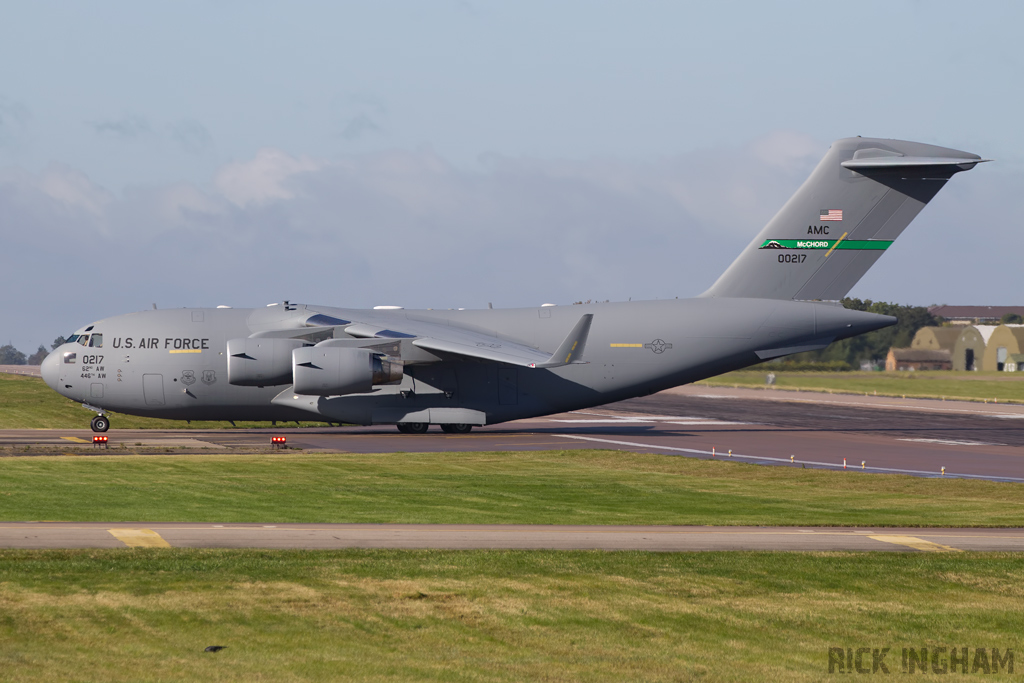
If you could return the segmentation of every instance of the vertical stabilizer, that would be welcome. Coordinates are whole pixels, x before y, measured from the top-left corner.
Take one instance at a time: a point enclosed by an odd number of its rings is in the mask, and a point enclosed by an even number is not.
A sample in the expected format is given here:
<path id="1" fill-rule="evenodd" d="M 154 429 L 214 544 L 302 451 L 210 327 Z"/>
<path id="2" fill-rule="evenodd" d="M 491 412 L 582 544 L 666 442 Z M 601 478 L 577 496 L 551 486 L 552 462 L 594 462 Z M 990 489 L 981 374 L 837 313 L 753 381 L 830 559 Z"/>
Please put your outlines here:
<path id="1" fill-rule="evenodd" d="M 856 137 L 836 141 L 808 179 L 762 231 L 703 296 L 812 300 L 834 300 L 843 298 L 954 173 L 970 169 L 983 160 L 975 154 L 920 143 Z"/>

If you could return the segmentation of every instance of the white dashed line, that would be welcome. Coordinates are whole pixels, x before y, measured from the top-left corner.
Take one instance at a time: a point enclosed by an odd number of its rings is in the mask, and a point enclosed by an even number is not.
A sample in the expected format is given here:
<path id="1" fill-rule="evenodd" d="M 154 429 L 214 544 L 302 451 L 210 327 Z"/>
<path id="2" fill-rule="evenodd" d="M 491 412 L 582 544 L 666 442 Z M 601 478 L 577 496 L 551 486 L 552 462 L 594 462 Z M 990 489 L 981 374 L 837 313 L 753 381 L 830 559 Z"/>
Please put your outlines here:
<path id="1" fill-rule="evenodd" d="M 712 451 L 625 441 L 578 435 L 555 434 L 554 437 L 647 449 L 660 450 L 709 456 L 713 455 Z M 944 476 L 950 478 L 962 478 L 1024 482 L 1024 478 L 996 476 L 977 475 L 947 472 L 942 476 L 940 472 L 892 468 L 875 467 L 869 466 L 861 468 L 852 465 L 848 467 L 852 471 L 861 471 L 870 470 L 876 472 L 881 472 L 922 475 L 933 477 Z M 748 455 L 733 453 L 729 456 L 718 450 L 715 454 L 719 460 L 737 459 L 776 462 L 786 464 L 808 464 L 837 469 L 848 469 L 841 463 L 834 463 Z"/>
<path id="2" fill-rule="evenodd" d="M 941 439 L 927 438 L 898 438 L 899 441 L 926 443 L 931 443 L 944 445 L 967 446 L 1001 446 L 1006 444 L 1002 444 L 987 442 L 983 442 Z"/>

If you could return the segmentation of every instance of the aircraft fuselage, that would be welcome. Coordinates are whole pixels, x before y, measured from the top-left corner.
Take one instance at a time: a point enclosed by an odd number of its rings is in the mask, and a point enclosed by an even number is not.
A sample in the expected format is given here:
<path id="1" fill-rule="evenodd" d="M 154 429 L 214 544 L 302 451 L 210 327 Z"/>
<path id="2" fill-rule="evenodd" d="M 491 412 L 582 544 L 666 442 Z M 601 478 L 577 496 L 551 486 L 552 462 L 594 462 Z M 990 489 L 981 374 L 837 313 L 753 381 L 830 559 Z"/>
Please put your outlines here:
<path id="1" fill-rule="evenodd" d="M 847 310 L 834 304 L 772 300 L 696 298 L 692 299 L 491 310 L 358 310 L 284 303 L 260 309 L 177 309 L 144 311 L 100 320 L 76 332 L 77 340 L 59 347 L 45 361 L 44 378 L 59 393 L 97 409 L 129 414 L 190 420 L 315 420 L 364 424 L 443 423 L 488 424 L 588 407 L 663 390 L 807 348 L 820 348 L 830 342 L 895 323 L 890 317 Z M 262 386 L 238 386 L 228 381 L 228 341 L 249 338 L 298 338 L 308 345 L 355 338 L 343 331 L 361 325 L 372 329 L 401 330 L 411 323 L 432 323 L 470 330 L 493 338 L 493 347 L 509 341 L 541 349 L 554 349 L 585 313 L 594 315 L 581 362 L 554 368 L 533 368 L 448 354 L 395 347 L 404 366 L 402 381 L 374 386 L 371 391 L 333 396 L 307 395 L 294 393 L 291 380 Z M 398 345 L 414 335 L 371 339 Z M 322 326 L 315 322 L 336 320 L 346 325 Z"/>

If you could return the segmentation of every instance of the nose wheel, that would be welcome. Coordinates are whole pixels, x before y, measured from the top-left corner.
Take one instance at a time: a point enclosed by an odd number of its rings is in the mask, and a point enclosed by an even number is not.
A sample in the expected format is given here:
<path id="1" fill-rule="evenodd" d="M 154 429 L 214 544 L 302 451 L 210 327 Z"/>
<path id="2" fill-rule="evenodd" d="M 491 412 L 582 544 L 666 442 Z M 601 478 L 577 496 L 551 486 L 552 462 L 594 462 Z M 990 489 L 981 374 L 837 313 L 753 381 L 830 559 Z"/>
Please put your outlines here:
<path id="1" fill-rule="evenodd" d="M 98 415 L 91 419 L 91 427 L 93 432 L 106 432 L 110 426 L 110 420 L 104 415 Z"/>

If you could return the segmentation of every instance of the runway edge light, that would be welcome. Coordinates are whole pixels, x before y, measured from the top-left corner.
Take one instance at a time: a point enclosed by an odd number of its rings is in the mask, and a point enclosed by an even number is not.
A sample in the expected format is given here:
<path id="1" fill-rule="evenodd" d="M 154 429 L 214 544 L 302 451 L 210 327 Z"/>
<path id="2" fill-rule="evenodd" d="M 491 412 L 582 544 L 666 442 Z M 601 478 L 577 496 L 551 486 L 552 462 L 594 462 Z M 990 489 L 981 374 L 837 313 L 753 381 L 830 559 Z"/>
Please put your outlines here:
<path id="1" fill-rule="evenodd" d="M 282 436 L 272 436 L 271 441 L 272 447 L 280 449 L 282 448 L 286 448 L 286 437 Z"/>

